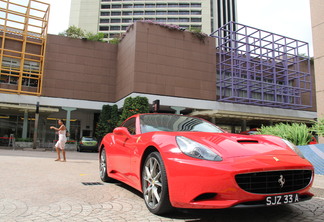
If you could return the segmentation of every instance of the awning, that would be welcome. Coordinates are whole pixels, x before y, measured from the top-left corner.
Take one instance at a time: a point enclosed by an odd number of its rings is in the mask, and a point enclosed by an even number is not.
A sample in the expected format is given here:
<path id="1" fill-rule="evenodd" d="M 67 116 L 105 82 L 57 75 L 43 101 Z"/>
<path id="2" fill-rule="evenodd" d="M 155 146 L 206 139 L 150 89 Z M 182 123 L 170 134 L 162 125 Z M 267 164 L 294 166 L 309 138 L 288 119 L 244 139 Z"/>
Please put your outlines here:
<path id="1" fill-rule="evenodd" d="M 311 122 L 315 120 L 312 118 L 300 117 L 284 115 L 268 114 L 264 114 L 248 112 L 242 112 L 223 110 L 205 110 L 203 111 L 195 111 L 190 114 L 192 116 L 199 116 L 201 117 L 205 116 L 219 118 L 231 118 L 249 120 L 264 120 L 278 122 L 286 121 L 289 122 Z"/>
<path id="2" fill-rule="evenodd" d="M 1 112 L 12 113 L 21 113 L 25 112 L 25 109 L 28 113 L 32 113 L 36 111 L 36 105 L 28 104 L 16 104 L 4 103 L 0 103 L 0 110 Z M 39 111 L 41 113 L 48 113 L 59 112 L 59 109 L 54 107 L 46 107 L 40 106 Z"/>

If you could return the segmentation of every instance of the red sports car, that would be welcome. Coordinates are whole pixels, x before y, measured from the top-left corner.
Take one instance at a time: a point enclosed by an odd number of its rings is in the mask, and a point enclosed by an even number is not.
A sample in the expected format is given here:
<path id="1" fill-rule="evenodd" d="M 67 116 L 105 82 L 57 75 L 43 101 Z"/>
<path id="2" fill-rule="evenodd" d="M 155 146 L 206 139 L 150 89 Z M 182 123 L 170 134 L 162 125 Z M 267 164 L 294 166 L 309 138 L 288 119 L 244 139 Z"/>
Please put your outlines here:
<path id="1" fill-rule="evenodd" d="M 188 116 L 167 114 L 138 114 L 127 119 L 122 125 L 104 137 L 100 147 L 100 176 L 103 181 L 108 182 L 114 179 L 121 181 L 142 192 L 147 207 L 152 213 L 161 214 L 168 212 L 174 208 L 200 208 L 213 209 L 220 208 L 282 205 L 307 200 L 314 196 L 309 191 L 313 181 L 314 168 L 302 155 L 296 146 L 287 141 L 275 136 L 259 135 L 247 135 L 231 134 L 204 120 Z"/>

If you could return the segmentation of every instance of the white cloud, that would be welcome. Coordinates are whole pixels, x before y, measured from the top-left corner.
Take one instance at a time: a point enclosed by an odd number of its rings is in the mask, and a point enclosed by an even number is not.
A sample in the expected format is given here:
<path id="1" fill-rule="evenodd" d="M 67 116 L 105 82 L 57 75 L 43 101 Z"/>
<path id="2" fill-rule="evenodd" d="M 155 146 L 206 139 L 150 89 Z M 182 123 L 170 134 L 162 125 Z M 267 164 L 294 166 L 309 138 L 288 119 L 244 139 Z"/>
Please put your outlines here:
<path id="1" fill-rule="evenodd" d="M 40 0 L 43 2 L 49 3 L 50 5 L 50 11 L 49 26 L 48 33 L 53 34 L 57 34 L 67 29 L 68 28 L 71 0 Z"/>
<path id="2" fill-rule="evenodd" d="M 258 28 L 278 34 L 282 35 L 299 40 L 307 42 L 310 44 L 310 55 L 313 56 L 311 22 L 309 0 L 269 0 L 265 1 L 255 0 L 237 0 L 238 16 L 238 22 L 247 25 Z"/>

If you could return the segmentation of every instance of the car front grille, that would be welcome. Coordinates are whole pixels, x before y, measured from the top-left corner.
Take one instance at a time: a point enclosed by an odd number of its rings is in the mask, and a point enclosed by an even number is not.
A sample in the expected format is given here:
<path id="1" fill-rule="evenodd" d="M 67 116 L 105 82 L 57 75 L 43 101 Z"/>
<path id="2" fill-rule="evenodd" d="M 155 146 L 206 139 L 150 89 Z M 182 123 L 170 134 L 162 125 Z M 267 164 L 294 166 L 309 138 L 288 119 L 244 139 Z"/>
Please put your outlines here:
<path id="1" fill-rule="evenodd" d="M 312 170 L 286 170 L 282 171 L 276 171 L 260 172 L 243 174 L 239 174 L 235 176 L 236 181 L 240 188 L 246 191 L 251 193 L 262 194 L 270 194 L 291 192 L 299 190 L 304 188 L 308 186 L 312 179 Z"/>

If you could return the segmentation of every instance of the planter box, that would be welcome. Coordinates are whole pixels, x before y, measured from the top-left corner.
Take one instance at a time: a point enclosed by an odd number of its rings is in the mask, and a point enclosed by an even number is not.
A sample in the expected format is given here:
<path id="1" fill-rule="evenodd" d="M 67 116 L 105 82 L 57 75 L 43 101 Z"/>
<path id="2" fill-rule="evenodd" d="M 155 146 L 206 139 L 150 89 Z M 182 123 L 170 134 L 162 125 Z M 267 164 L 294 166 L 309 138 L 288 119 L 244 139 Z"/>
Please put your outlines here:
<path id="1" fill-rule="evenodd" d="M 75 143 L 73 144 L 65 144 L 65 150 L 76 151 L 77 149 L 77 144 Z"/>
<path id="2" fill-rule="evenodd" d="M 21 148 L 32 148 L 33 146 L 33 142 L 15 142 L 15 143 L 14 147 Z"/>

